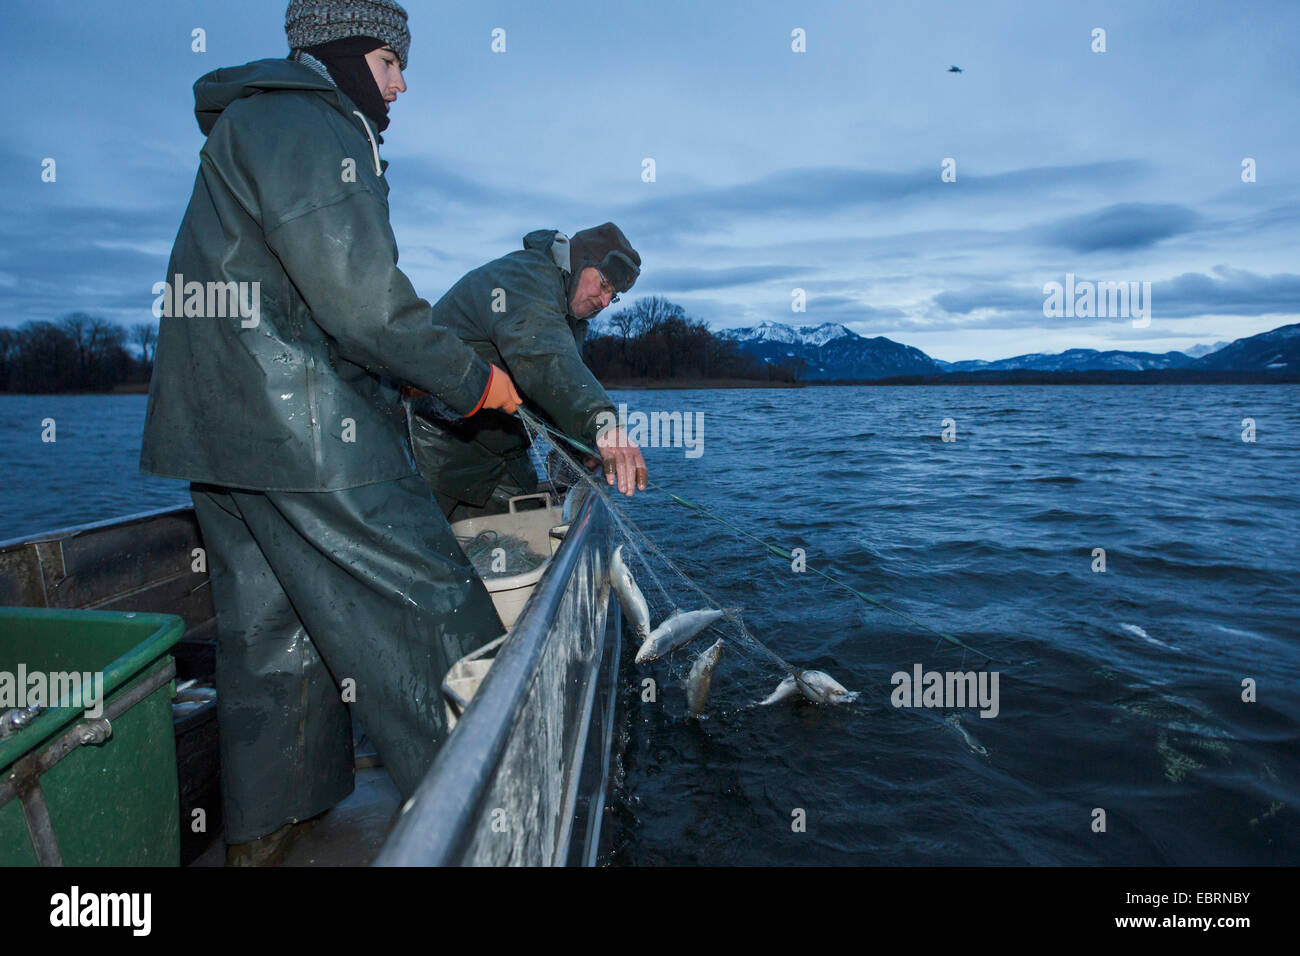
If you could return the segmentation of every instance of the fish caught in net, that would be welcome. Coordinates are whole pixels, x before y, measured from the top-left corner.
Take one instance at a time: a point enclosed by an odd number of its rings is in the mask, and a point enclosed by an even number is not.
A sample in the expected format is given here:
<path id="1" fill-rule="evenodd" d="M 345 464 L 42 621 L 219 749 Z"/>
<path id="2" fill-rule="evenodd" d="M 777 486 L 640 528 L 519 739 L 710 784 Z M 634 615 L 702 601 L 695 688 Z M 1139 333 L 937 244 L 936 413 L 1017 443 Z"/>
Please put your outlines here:
<path id="1" fill-rule="evenodd" d="M 533 441 L 534 460 L 557 489 L 572 489 L 602 495 L 622 542 L 611 570 L 612 579 L 620 577 L 631 582 L 631 592 L 614 581 L 642 662 L 656 659 L 662 646 L 679 653 L 706 634 L 723 642 L 772 672 L 774 681 L 789 680 L 801 695 L 820 703 L 843 703 L 856 697 L 832 680 L 829 688 L 824 682 L 804 679 L 806 672 L 786 662 L 749 631 L 738 608 L 725 608 L 701 587 L 650 539 L 617 503 L 595 469 L 596 459 L 579 448 L 566 447 L 567 440 L 521 407 L 520 415 Z M 703 654 L 669 661 L 671 671 L 686 684 L 692 712 L 698 715 L 721 654 L 716 642 L 705 666 L 693 667 Z"/>

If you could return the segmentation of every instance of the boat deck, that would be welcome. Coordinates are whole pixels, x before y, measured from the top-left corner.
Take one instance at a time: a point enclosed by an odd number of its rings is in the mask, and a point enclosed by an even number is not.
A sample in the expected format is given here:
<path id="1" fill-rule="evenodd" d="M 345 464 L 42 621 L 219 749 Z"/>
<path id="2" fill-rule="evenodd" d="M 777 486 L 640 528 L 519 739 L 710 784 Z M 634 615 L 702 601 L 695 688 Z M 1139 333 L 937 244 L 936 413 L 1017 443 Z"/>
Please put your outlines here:
<path id="1" fill-rule="evenodd" d="M 400 795 L 383 767 L 358 768 L 356 775 L 356 787 L 351 795 L 321 816 L 319 822 L 295 842 L 281 866 L 366 866 L 372 862 L 392 827 L 400 809 Z M 221 834 L 217 834 L 212 844 L 191 866 L 198 867 L 222 867 L 225 861 L 225 845 Z"/>

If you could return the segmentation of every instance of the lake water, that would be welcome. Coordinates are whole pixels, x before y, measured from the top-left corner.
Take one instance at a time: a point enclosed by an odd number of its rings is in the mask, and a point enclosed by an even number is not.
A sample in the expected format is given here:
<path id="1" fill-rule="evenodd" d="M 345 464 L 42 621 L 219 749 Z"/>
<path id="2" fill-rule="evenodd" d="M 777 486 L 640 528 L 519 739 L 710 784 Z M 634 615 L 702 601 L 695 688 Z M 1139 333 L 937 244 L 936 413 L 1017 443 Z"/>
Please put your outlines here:
<path id="1" fill-rule="evenodd" d="M 718 669 L 708 720 L 686 718 L 680 682 L 696 648 L 644 667 L 624 663 L 625 743 L 609 853 L 615 864 L 1244 864 L 1300 862 L 1300 608 L 1300 389 L 1292 387 L 994 387 L 990 386 L 624 393 L 633 408 L 705 413 L 705 453 L 695 461 L 666 449 L 650 452 L 653 479 L 781 547 L 806 549 L 807 562 L 999 659 L 989 665 L 899 620 L 655 494 L 634 500 L 627 512 L 723 605 L 741 605 L 753 634 L 793 663 L 826 670 L 861 698 L 835 709 L 802 702 L 755 708 L 781 677 L 771 666 L 735 653 Z M 894 707 L 892 677 L 920 665 L 927 671 L 999 671 L 1000 713 L 983 719 L 975 709 Z M 647 675 L 666 688 L 655 703 L 641 702 Z M 1242 702 L 1243 679 L 1256 682 L 1256 703 Z M 1255 420 L 1256 442 L 1241 441 L 1245 418 Z M 956 441 L 941 441 L 944 419 L 956 422 Z M 1093 572 L 1095 548 L 1105 548 L 1106 571 Z M 1093 832 L 1097 809 L 1105 811 L 1106 832 Z"/>
<path id="2" fill-rule="evenodd" d="M 147 395 L 0 395 L 0 435 L 5 479 L 0 490 L 0 540 L 191 502 L 186 483 L 142 475 L 138 469 Z"/>
<path id="3" fill-rule="evenodd" d="M 743 607 L 749 630 L 789 661 L 827 671 L 860 697 L 835 709 L 801 702 L 756 708 L 781 677 L 768 663 L 731 647 L 718 670 L 706 720 L 685 717 L 681 680 L 703 641 L 642 668 L 624 660 L 621 749 L 606 831 L 606 860 L 616 865 L 668 863 L 1003 864 L 1079 863 L 1220 865 L 1300 862 L 1300 620 L 1296 583 L 1300 568 L 1300 387 L 1061 387 L 1041 386 L 615 392 L 633 409 L 704 413 L 703 455 L 667 448 L 647 450 L 654 480 L 784 548 L 805 548 L 808 563 L 995 657 L 989 664 L 865 603 L 653 492 L 631 501 L 626 512 L 723 605 Z M 184 483 L 146 477 L 137 472 L 145 396 L 0 396 L 5 481 L 0 489 L 0 540 L 189 501 Z M 999 672 L 999 713 L 985 720 L 973 707 L 895 708 L 892 675 L 922 670 Z M 654 703 L 641 702 L 647 676 L 661 688 Z M 44 419 L 54 419 L 57 442 L 41 441 Z M 1241 441 L 1245 418 L 1255 421 L 1256 442 Z M 944 419 L 955 421 L 956 441 L 941 441 Z M 1106 572 L 1093 571 L 1096 548 L 1105 549 Z M 1254 681 L 1256 701 L 1243 702 L 1243 681 Z"/>

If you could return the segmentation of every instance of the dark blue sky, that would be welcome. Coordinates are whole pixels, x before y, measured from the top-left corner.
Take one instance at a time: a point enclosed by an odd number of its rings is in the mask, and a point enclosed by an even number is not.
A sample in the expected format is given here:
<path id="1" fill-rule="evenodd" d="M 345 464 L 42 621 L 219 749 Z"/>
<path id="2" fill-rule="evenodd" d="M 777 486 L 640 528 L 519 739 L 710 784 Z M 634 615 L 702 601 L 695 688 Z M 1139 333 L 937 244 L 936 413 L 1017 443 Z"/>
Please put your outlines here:
<path id="1" fill-rule="evenodd" d="M 894 3 L 660 2 L 652 4 L 412 1 L 411 60 L 384 147 L 402 264 L 424 297 L 435 300 L 462 272 L 516 247 L 525 231 L 618 222 L 644 255 L 644 273 L 633 294 L 665 294 L 720 329 L 768 320 L 799 324 L 839 321 L 864 335 L 885 335 L 943 359 L 990 358 L 1073 347 L 1168 349 L 1248 335 L 1297 320 L 1300 310 L 1300 71 L 1296 65 L 1300 3 Z M 208 70 L 286 53 L 280 0 L 34 3 L 5 0 L 0 41 L 9 86 L 0 113 L 0 325 L 86 310 L 128 324 L 145 321 L 190 191 L 202 138 L 193 119 L 192 81 Z M 1042 285 L 1069 272 L 1086 279 L 1152 282 L 1152 321 L 1140 330 L 1124 319 L 1044 318 Z M 795 286 L 807 290 L 807 313 L 790 311 Z M 491 30 L 506 29 L 506 53 L 491 52 Z M 190 50 L 194 27 L 206 29 L 207 53 Z M 941 162 L 956 159 L 957 182 L 940 182 Z M 806 30 L 807 53 L 790 51 L 794 28 Z M 1258 182 L 1242 183 L 1241 162 L 1256 160 Z M 57 182 L 40 181 L 45 157 L 57 162 Z M 1106 53 L 1090 51 L 1096 27 L 1106 29 Z M 646 157 L 656 160 L 657 182 L 641 181 Z"/>

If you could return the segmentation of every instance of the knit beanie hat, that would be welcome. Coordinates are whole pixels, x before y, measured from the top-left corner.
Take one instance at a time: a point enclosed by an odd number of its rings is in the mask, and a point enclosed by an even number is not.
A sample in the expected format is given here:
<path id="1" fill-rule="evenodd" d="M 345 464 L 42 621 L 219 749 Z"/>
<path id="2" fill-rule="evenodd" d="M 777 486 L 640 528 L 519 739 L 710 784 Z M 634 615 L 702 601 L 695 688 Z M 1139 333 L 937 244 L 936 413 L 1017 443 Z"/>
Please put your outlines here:
<path id="1" fill-rule="evenodd" d="M 571 286 L 575 287 L 583 269 L 588 266 L 595 266 L 619 293 L 625 293 L 631 288 L 639 274 L 641 258 L 620 229 L 610 221 L 602 225 L 577 232 L 570 238 Z"/>
<path id="2" fill-rule="evenodd" d="M 396 52 L 403 70 L 407 68 L 410 40 L 406 10 L 393 0 L 291 0 L 285 15 L 285 29 L 290 49 L 303 49 L 350 37 L 365 36 L 380 39 Z"/>

